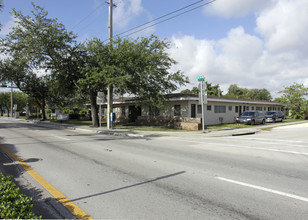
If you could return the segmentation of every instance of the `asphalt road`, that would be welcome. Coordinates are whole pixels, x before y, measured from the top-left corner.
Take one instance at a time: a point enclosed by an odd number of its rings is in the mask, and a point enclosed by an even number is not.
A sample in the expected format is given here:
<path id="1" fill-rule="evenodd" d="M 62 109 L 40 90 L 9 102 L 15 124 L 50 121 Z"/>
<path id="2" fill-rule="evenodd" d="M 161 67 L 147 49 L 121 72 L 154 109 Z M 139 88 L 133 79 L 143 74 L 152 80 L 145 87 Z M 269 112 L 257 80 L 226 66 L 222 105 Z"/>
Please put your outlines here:
<path id="1" fill-rule="evenodd" d="M 96 219 L 255 219 L 308 219 L 308 123 L 275 128 L 270 131 L 266 131 L 253 135 L 229 137 L 209 137 L 202 135 L 179 133 L 172 135 L 164 133 L 147 134 L 143 138 L 137 137 L 116 136 L 89 132 L 81 132 L 38 127 L 30 124 L 0 120 L 0 142 L 28 164 L 36 172 L 92 217 Z M 23 175 L 27 183 L 40 189 L 40 194 L 46 197 L 51 197 L 48 193 L 44 192 L 31 176 Z"/>

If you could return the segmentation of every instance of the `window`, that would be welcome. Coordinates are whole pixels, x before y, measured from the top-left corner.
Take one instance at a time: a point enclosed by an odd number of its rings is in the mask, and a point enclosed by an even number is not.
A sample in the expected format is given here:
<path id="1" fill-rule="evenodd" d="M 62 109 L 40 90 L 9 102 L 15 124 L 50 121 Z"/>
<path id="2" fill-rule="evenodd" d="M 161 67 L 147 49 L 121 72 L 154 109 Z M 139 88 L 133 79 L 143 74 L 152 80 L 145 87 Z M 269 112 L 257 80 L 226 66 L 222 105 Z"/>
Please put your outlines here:
<path id="1" fill-rule="evenodd" d="M 251 110 L 254 110 L 254 106 L 253 107 L 252 105 Z"/>
<path id="2" fill-rule="evenodd" d="M 231 111 L 232 111 L 232 106 L 228 106 L 228 110 Z"/>
<path id="3" fill-rule="evenodd" d="M 239 111 L 239 106 L 235 106 L 235 112 L 238 113 Z"/>
<path id="4" fill-rule="evenodd" d="M 214 112 L 217 113 L 226 113 L 226 106 L 216 106 L 215 104 L 214 108 Z"/>
<path id="5" fill-rule="evenodd" d="M 262 111 L 262 107 L 256 107 L 256 110 L 261 111 Z"/>
<path id="6" fill-rule="evenodd" d="M 249 111 L 249 106 L 246 106 L 246 111 Z"/>
<path id="7" fill-rule="evenodd" d="M 266 107 L 264 107 L 264 111 L 266 111 Z"/>
<path id="8" fill-rule="evenodd" d="M 121 115 L 124 116 L 125 116 L 125 106 L 122 106 L 121 109 Z"/>
<path id="9" fill-rule="evenodd" d="M 181 105 L 174 105 L 174 116 L 181 116 Z"/>
<path id="10" fill-rule="evenodd" d="M 202 107 L 203 106 L 199 105 L 197 107 L 197 112 L 198 114 L 202 114 Z"/>
<path id="11" fill-rule="evenodd" d="M 207 105 L 207 111 L 211 111 L 211 105 Z"/>
<path id="12" fill-rule="evenodd" d="M 160 114 L 160 112 L 158 108 L 156 107 L 154 107 L 150 106 L 149 109 L 149 115 L 152 116 L 159 116 Z"/>

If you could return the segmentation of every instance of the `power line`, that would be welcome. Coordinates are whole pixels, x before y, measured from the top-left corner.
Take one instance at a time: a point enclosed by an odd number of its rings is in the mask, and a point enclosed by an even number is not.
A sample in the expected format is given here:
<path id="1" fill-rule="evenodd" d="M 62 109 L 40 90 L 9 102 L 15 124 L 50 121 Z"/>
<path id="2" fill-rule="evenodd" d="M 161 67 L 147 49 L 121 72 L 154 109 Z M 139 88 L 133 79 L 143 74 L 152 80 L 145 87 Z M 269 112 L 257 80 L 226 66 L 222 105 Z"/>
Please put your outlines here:
<path id="1" fill-rule="evenodd" d="M 210 1 L 195 7 L 187 10 L 183 12 L 168 18 L 163 20 L 147 26 L 145 25 L 152 23 L 154 23 L 153 22 L 170 15 L 185 9 L 201 2 L 205 0 L 201 0 L 199 1 L 198 1 L 189 5 L 174 11 L 155 19 L 145 23 L 137 26 L 128 30 L 116 35 L 117 36 L 124 35 L 122 34 L 130 32 L 133 30 L 138 29 L 138 30 L 124 36 L 125 37 L 127 37 L 134 34 L 149 28 L 167 21 L 182 15 L 197 9 L 204 6 L 208 5 L 218 0 L 212 0 Z M 141 26 L 146 26 L 146 27 L 140 29 L 137 28 L 143 27 Z"/>
<path id="2" fill-rule="evenodd" d="M 78 23 L 74 25 L 71 29 L 72 30 L 82 23 L 83 22 L 89 17 L 93 14 L 106 3 L 104 2 L 103 2 L 99 5 L 93 10 L 85 17 L 78 22 Z"/>
<path id="3" fill-rule="evenodd" d="M 126 33 L 139 28 L 153 22 L 165 17 L 166 17 L 170 15 L 185 9 L 199 3 L 204 1 L 205 0 L 200 0 L 196 2 L 186 6 L 182 8 L 178 9 L 174 11 L 159 17 L 150 21 L 135 27 L 128 30 L 120 33 L 115 36 L 117 36 L 122 35 Z"/>

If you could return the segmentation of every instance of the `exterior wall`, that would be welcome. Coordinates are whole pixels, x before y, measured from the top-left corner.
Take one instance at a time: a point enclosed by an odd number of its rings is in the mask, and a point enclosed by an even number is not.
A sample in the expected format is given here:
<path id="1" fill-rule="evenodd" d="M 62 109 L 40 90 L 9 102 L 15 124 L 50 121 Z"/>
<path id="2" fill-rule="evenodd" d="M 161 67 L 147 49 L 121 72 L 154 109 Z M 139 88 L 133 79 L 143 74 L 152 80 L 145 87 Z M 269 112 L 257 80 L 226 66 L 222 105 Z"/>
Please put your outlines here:
<path id="1" fill-rule="evenodd" d="M 205 113 L 205 125 L 221 124 L 226 123 L 233 123 L 236 116 L 235 115 L 235 106 L 229 103 L 224 103 L 210 102 L 206 104 L 204 109 Z M 225 108 L 225 113 L 215 113 L 215 106 L 224 106 Z M 209 111 L 208 107 L 209 105 L 211 109 Z M 231 111 L 229 110 L 229 106 L 231 107 Z"/>
<path id="2" fill-rule="evenodd" d="M 166 101 L 163 109 L 159 110 L 159 115 L 150 116 L 150 110 L 149 106 L 141 106 L 141 117 L 138 117 L 137 121 L 144 124 L 151 124 L 174 125 L 177 127 L 183 128 L 186 126 L 191 127 L 196 130 L 196 125 L 201 123 L 200 119 L 202 118 L 201 107 L 198 102 L 195 98 L 189 99 L 179 99 Z M 252 101 L 222 100 L 224 99 L 213 99 L 208 101 L 208 103 L 204 105 L 205 125 L 212 125 L 221 124 L 234 123 L 236 118 L 243 112 L 249 110 L 259 110 L 263 111 L 278 110 L 283 110 L 281 105 L 276 103 Z M 124 122 L 129 121 L 129 106 L 135 105 L 132 103 L 121 103 L 117 104 L 114 104 L 114 112 L 116 112 L 118 122 Z M 175 107 L 176 105 L 180 106 L 180 115 L 175 115 Z M 192 104 L 195 105 L 195 119 L 191 118 L 192 114 Z M 219 108 L 214 106 L 224 106 Z M 123 106 L 125 110 L 123 113 Z M 178 125 L 175 123 L 181 123 Z M 195 123 L 194 125 L 191 123 Z M 177 119 L 182 118 L 179 120 Z"/>
<path id="3" fill-rule="evenodd" d="M 190 113 L 190 109 L 188 103 L 187 105 L 188 101 L 177 101 L 173 102 L 165 102 L 163 109 L 160 109 L 159 112 L 159 116 L 170 117 L 171 115 L 171 117 L 175 116 L 174 113 L 174 106 L 176 105 L 180 105 L 181 107 L 180 116 L 178 117 L 189 117 Z M 142 109 L 142 115 L 140 116 L 149 116 L 150 114 L 149 106 L 143 106 Z"/>

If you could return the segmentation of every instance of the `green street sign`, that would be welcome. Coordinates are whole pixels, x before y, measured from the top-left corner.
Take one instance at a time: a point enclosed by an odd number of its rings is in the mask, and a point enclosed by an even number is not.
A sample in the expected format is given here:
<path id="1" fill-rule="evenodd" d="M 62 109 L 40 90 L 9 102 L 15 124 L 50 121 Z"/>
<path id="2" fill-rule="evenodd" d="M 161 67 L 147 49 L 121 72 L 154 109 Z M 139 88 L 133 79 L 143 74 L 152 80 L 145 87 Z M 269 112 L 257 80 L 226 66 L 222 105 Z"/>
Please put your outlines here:
<path id="1" fill-rule="evenodd" d="M 205 81 L 205 77 L 203 76 L 198 76 L 198 81 Z"/>
<path id="2" fill-rule="evenodd" d="M 2 107 L 2 110 L 6 110 L 6 107 Z"/>

